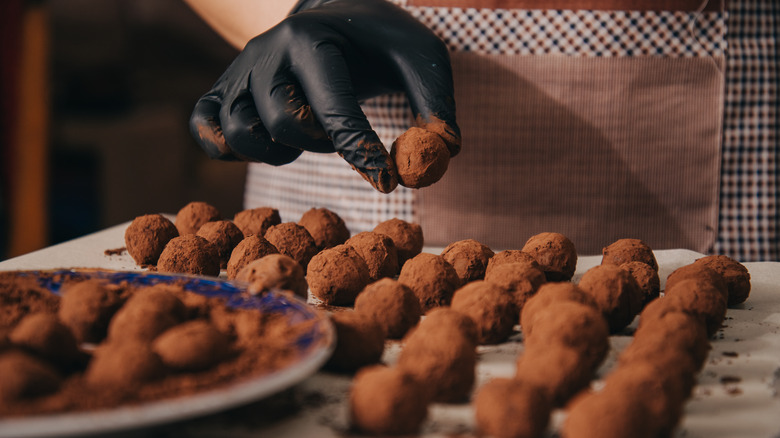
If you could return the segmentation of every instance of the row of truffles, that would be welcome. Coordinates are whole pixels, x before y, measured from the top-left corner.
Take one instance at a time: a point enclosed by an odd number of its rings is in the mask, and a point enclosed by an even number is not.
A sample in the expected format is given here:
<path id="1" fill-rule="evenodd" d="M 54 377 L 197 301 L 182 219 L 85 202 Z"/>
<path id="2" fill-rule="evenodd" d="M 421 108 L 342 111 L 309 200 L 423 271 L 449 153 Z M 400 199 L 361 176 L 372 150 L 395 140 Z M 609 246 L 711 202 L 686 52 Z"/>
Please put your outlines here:
<path id="1" fill-rule="evenodd" d="M 545 233 L 528 240 L 536 244 L 521 251 L 509 250 L 494 254 L 486 247 L 474 241 L 454 242 L 441 255 L 419 254 L 403 266 L 415 267 L 415 259 L 426 262 L 412 276 L 399 275 L 398 282 L 406 282 L 418 297 L 425 316 L 423 322 L 442 312 L 455 312 L 468 317 L 474 327 L 475 345 L 503 342 L 518 318 L 525 337 L 525 354 L 518 358 L 516 376 L 512 379 L 497 379 L 478 391 L 474 401 L 478 427 L 484 432 L 496 436 L 539 436 L 544 433 L 552 407 L 564 407 L 569 400 L 588 386 L 609 349 L 608 334 L 619 332 L 632 322 L 635 316 L 660 296 L 658 266 L 651 249 L 639 239 L 620 239 L 604 249 L 601 265 L 588 271 L 577 285 L 570 282 L 576 266 L 576 252 L 565 257 L 549 257 L 557 263 L 540 264 L 535 257 L 528 257 L 532 248 L 549 248 L 554 246 L 538 242 L 543 239 L 565 241 L 565 237 L 556 233 Z M 412 330 L 412 336 L 405 337 L 398 365 L 393 368 L 370 368 L 360 372 L 384 381 L 383 386 L 372 392 L 374 378 L 355 378 L 350 406 L 353 424 L 361 431 L 374 433 L 413 433 L 421 425 L 408 423 L 403 432 L 395 430 L 398 412 L 370 411 L 372 423 L 363 423 L 371 404 L 362 405 L 362 398 L 372 393 L 374 402 L 396 407 L 402 397 L 389 389 L 390 381 L 403 381 L 406 388 L 412 385 L 407 378 L 383 379 L 379 376 L 408 372 L 408 364 L 414 362 L 420 367 L 437 367 L 440 376 L 461 376 L 460 386 L 448 381 L 449 388 L 466 388 L 458 398 L 430 399 L 441 402 L 467 401 L 473 387 L 473 370 L 456 374 L 442 357 L 460 357 L 453 349 L 443 356 L 433 353 L 446 342 L 430 341 L 427 354 L 409 347 L 410 340 L 423 330 Z M 694 265 L 716 278 L 725 277 L 726 273 L 738 272 L 735 289 L 745 299 L 749 291 L 749 275 L 740 264 L 732 260 L 727 263 L 722 255 L 699 259 Z M 687 351 L 696 351 L 697 364 L 703 364 L 709 347 L 705 339 L 695 336 Z M 436 378 L 422 374 L 427 379 L 417 382 L 436 394 Z M 453 253 L 468 254 L 458 262 L 441 261 L 442 256 Z M 717 261 L 729 266 L 720 268 L 720 273 L 702 266 Z M 457 284 L 448 304 L 446 285 Z M 682 268 L 669 278 L 671 284 L 686 271 Z M 432 290 L 439 292 L 439 304 L 430 299 Z M 675 295 L 673 286 L 666 292 L 670 303 Z M 719 327 L 723 315 L 713 320 L 712 327 Z M 704 308 L 699 318 L 705 318 L 708 313 Z M 573 248 L 573 245 L 560 245 L 556 248 Z M 388 429 L 381 428 L 376 424 L 387 424 Z M 424 306 L 432 302 L 426 314 Z M 663 340 L 663 334 L 653 339 Z M 414 356 L 414 361 L 402 360 Z M 462 363 L 471 363 L 461 357 Z M 421 416 L 413 416 L 421 422 Z"/>
<path id="2" fill-rule="evenodd" d="M 251 372 L 272 371 L 282 365 L 274 365 L 293 353 L 276 347 L 282 326 L 289 331 L 291 322 L 250 310 L 228 308 L 220 299 L 213 299 L 187 291 L 178 286 L 161 284 L 140 287 L 112 284 L 96 279 L 64 283 L 54 309 L 30 313 L 8 328 L 8 334 L 0 333 L 0 412 L 36 413 L 36 409 L 55 411 L 118 404 L 138 395 L 140 386 L 148 383 L 164 389 L 156 392 L 162 394 L 166 391 L 191 391 L 209 382 L 208 372 L 238 375 L 241 371 L 226 364 L 243 356 L 252 363 Z M 262 333 L 273 324 L 279 325 L 276 330 L 268 329 L 275 337 L 271 343 Z M 258 359 L 263 355 L 274 355 L 273 359 L 263 363 Z M 189 374 L 202 381 L 184 382 Z M 37 398 L 47 396 L 37 407 Z M 225 379 L 214 377 L 215 383 Z"/>
<path id="3" fill-rule="evenodd" d="M 644 437 L 670 436 L 682 417 L 685 403 L 691 396 L 697 375 L 703 367 L 710 349 L 709 339 L 720 329 L 728 307 L 743 303 L 750 291 L 750 277 L 743 265 L 725 256 L 717 255 L 702 258 L 689 265 L 681 267 L 668 276 L 663 297 L 650 302 L 639 315 L 639 324 L 632 341 L 618 358 L 617 368 L 606 376 L 603 387 L 597 391 L 585 391 L 575 398 L 567 408 L 567 415 L 561 435 L 568 438 L 598 436 L 607 438 L 627 436 Z"/>

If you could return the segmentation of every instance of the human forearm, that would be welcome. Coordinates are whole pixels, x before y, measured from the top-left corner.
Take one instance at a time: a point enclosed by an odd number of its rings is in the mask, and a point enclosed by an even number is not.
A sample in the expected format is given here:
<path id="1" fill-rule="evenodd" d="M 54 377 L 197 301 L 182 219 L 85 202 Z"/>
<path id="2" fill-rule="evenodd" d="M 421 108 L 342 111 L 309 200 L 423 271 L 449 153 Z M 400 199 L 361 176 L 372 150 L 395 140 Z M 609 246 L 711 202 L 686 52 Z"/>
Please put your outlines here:
<path id="1" fill-rule="evenodd" d="M 278 23 L 288 14 L 295 4 L 297 0 L 183 0 L 208 24 L 227 41 L 238 49 L 242 49 L 250 39 L 264 32 Z"/>

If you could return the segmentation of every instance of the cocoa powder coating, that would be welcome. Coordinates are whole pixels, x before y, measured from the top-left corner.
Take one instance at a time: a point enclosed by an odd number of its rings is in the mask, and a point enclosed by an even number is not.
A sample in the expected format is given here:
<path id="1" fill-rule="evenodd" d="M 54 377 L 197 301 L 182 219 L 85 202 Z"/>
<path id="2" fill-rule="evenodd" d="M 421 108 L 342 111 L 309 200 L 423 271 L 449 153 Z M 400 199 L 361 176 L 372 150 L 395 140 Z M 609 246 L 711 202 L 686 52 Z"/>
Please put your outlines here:
<path id="1" fill-rule="evenodd" d="M 208 240 L 217 250 L 221 268 L 226 268 L 229 259 L 234 248 L 243 240 L 244 236 L 240 229 L 232 222 L 227 220 L 220 220 L 218 221 L 212 221 L 202 225 L 196 234 Z"/>
<path id="2" fill-rule="evenodd" d="M 518 319 L 518 311 L 511 294 L 506 290 L 492 283 L 482 280 L 478 280 L 467 284 L 455 291 L 451 304 L 451 308 L 471 318 L 477 327 L 477 338 L 479 344 L 496 344 L 506 341 L 513 332 L 513 328 Z"/>
<path id="3" fill-rule="evenodd" d="M 267 255 L 280 252 L 260 234 L 252 234 L 242 240 L 236 246 L 233 250 L 227 264 L 227 279 L 235 279 L 238 274 L 246 265 Z"/>
<path id="4" fill-rule="evenodd" d="M 41 312 L 28 315 L 8 334 L 8 341 L 15 346 L 20 347 L 47 360 L 48 362 L 62 366 L 66 371 L 81 361 L 82 355 L 75 337 L 68 327 L 59 321 L 55 314 Z"/>
<path id="5" fill-rule="evenodd" d="M 602 264 L 606 264 L 619 266 L 632 261 L 639 261 L 647 264 L 657 271 L 658 265 L 652 250 L 646 243 L 639 239 L 624 238 L 616 241 L 602 249 Z"/>
<path id="6" fill-rule="evenodd" d="M 106 287 L 103 283 L 97 280 L 92 280 L 71 284 L 63 285 L 58 317 L 71 331 L 78 342 L 98 342 L 105 338 L 109 322 L 122 303 L 118 292 L 114 289 Z"/>
<path id="7" fill-rule="evenodd" d="M 175 370 L 194 371 L 208 369 L 226 358 L 230 353 L 230 339 L 205 320 L 193 320 L 173 327 L 164 332 L 155 339 L 151 345 L 153 351 L 159 356 L 165 365 Z"/>
<path id="8" fill-rule="evenodd" d="M 676 269 L 667 277 L 665 287 L 667 289 L 671 288 L 680 281 L 685 280 L 696 280 L 703 283 L 707 283 L 711 285 L 721 292 L 725 300 L 728 300 L 729 292 L 726 282 L 723 276 L 719 273 L 702 263 L 698 264 L 692 263 Z"/>
<path id="9" fill-rule="evenodd" d="M 184 304 L 173 292 L 162 284 L 138 289 L 128 298 L 126 302 L 115 314 L 108 327 L 108 338 L 112 341 L 120 342 L 139 340 L 149 342 L 165 331 L 183 321 L 186 316 L 186 310 Z"/>
<path id="10" fill-rule="evenodd" d="M 131 338 L 123 341 L 104 343 L 97 347 L 85 373 L 85 380 L 88 385 L 98 388 L 106 387 L 111 388 L 124 388 L 129 389 L 137 385 L 157 379 L 162 378 L 166 372 L 164 364 L 158 355 L 152 351 L 149 344 L 138 339 Z"/>
<path id="11" fill-rule="evenodd" d="M 481 280 L 485 278 L 486 269 L 490 259 L 494 256 L 494 252 L 487 246 L 473 239 L 467 239 L 454 242 L 450 244 L 442 251 L 441 255 L 446 261 L 452 265 L 461 281 L 462 284 L 477 280 Z"/>
<path id="12" fill-rule="evenodd" d="M 703 283 L 692 279 L 680 281 L 665 290 L 664 300 L 668 299 L 677 301 L 674 305 L 679 306 L 687 312 L 696 315 L 703 317 L 706 325 L 708 335 L 712 336 L 719 330 L 725 317 L 727 307 L 727 303 L 720 292 L 715 287 L 708 283 Z"/>
<path id="13" fill-rule="evenodd" d="M 525 304 L 537 291 L 542 285 L 546 283 L 546 278 L 543 272 L 539 269 L 528 263 L 522 262 L 514 262 L 512 263 L 503 263 L 496 266 L 485 275 L 485 280 L 498 286 L 511 293 L 514 304 L 517 310 L 517 322 L 519 322 L 520 314 Z"/>
<path id="14" fill-rule="evenodd" d="M 409 287 L 416 295 L 423 313 L 440 306 L 448 306 L 456 289 L 461 285 L 460 281 L 453 267 L 441 256 L 428 253 L 421 253 L 404 263 L 397 280 Z"/>
<path id="15" fill-rule="evenodd" d="M 420 319 L 422 312 L 418 301 L 412 290 L 398 281 L 388 278 L 384 278 L 366 286 L 358 296 L 355 302 L 355 312 L 368 316 L 379 324 L 389 339 L 400 339 L 413 327 L 417 324 Z"/>
<path id="16" fill-rule="evenodd" d="M 582 366 L 579 350 L 565 345 L 555 344 L 548 345 L 532 344 L 532 347 L 527 347 L 517 359 L 515 378 L 540 388 L 554 407 L 562 407 L 576 394 L 587 387 L 594 376 L 594 372 L 590 367 Z"/>
<path id="17" fill-rule="evenodd" d="M 393 241 L 396 247 L 399 266 L 403 266 L 406 261 L 421 253 L 424 243 L 424 238 L 422 229 L 419 224 L 407 222 L 397 218 L 395 218 L 382 222 L 376 225 L 373 231 L 390 237 Z"/>
<path id="18" fill-rule="evenodd" d="M 646 305 L 660 296 L 660 278 L 657 270 L 645 263 L 640 261 L 633 261 L 622 264 L 620 267 L 628 271 L 637 283 L 642 294 L 642 308 Z"/>
<path id="19" fill-rule="evenodd" d="M 334 212 L 325 208 L 313 208 L 306 211 L 297 223 L 304 227 L 311 235 L 314 239 L 318 249 L 321 250 L 345 243 L 350 237 L 350 232 L 347 228 L 343 219 Z"/>
<path id="20" fill-rule="evenodd" d="M 304 299 L 308 297 L 308 286 L 303 267 L 297 262 L 284 254 L 269 254 L 246 265 L 238 274 L 235 279 L 249 284 L 247 289 L 249 293 L 260 294 L 274 289 L 287 290 Z"/>
<path id="21" fill-rule="evenodd" d="M 526 302 L 521 311 L 521 325 L 524 333 L 531 331 L 536 317 L 536 313 L 548 307 L 554 303 L 562 301 L 572 301 L 583 304 L 589 305 L 595 309 L 598 308 L 594 299 L 575 284 L 564 282 L 555 282 L 551 283 L 545 283 L 540 286 L 536 294 Z"/>
<path id="22" fill-rule="evenodd" d="M 531 236 L 521 250 L 530 254 L 537 261 L 544 272 L 548 281 L 567 281 L 571 279 L 576 269 L 577 259 L 576 249 L 572 241 L 565 236 L 559 233 L 549 232 L 546 232 Z"/>
<path id="23" fill-rule="evenodd" d="M 170 220 L 159 214 L 149 214 L 141 216 L 135 218 L 125 231 L 124 238 L 127 251 L 138 265 L 155 265 L 166 244 L 172 239 L 179 236 L 178 230 Z"/>
<path id="24" fill-rule="evenodd" d="M 369 273 L 367 265 L 354 248 L 348 245 L 343 244 L 332 248 L 324 250 L 316 255 L 309 264 L 306 277 L 312 294 L 328 305 L 352 305 L 358 295 L 369 282 Z"/>
<path id="25" fill-rule="evenodd" d="M 28 399 L 51 393 L 57 391 L 62 382 L 62 378 L 51 365 L 27 353 L 14 349 L 0 353 L 0 408 L 8 407 L 21 400 Z"/>
<path id="26" fill-rule="evenodd" d="M 494 254 L 494 256 L 490 258 L 485 273 L 486 277 L 491 270 L 503 264 L 512 263 L 524 263 L 541 270 L 540 265 L 532 255 L 526 252 L 519 250 L 505 250 Z"/>
<path id="27" fill-rule="evenodd" d="M 441 179 L 448 167 L 450 157 L 450 153 L 445 142 L 439 135 L 417 127 L 411 127 L 395 140 L 391 148 L 390 155 L 397 169 L 399 183 L 405 187 L 420 188 L 429 186 Z"/>
<path id="28" fill-rule="evenodd" d="M 365 366 L 378 363 L 384 350 L 384 332 L 378 323 L 366 315 L 350 311 L 331 313 L 331 317 L 336 333 L 336 345 L 332 355 L 326 363 L 325 368 L 337 372 L 352 373 Z"/>
<path id="29" fill-rule="evenodd" d="M 258 207 L 241 211 L 235 214 L 233 221 L 239 228 L 246 238 L 252 235 L 263 236 L 270 226 L 281 224 L 281 218 L 278 210 L 270 207 Z"/>
<path id="30" fill-rule="evenodd" d="M 609 349 L 609 329 L 607 323 L 599 311 L 588 305 L 570 301 L 558 301 L 537 312 L 531 331 L 524 329 L 526 347 L 548 347 L 554 344 L 571 348 L 579 353 L 581 365 L 593 371 L 599 366 L 606 356 Z"/>
<path id="31" fill-rule="evenodd" d="M 399 272 L 398 252 L 392 239 L 388 236 L 375 232 L 370 232 L 366 231 L 357 234 L 349 238 L 345 243 L 353 247 L 364 260 L 369 270 L 369 277 L 371 282 L 387 277 L 395 277 Z"/>
<path id="32" fill-rule="evenodd" d="M 482 386 L 477 392 L 474 403 L 476 425 L 479 431 L 483 434 L 499 438 L 534 438 L 543 436 L 549 422 L 550 414 L 552 409 L 549 401 L 539 387 L 522 380 L 505 378 L 494 378 Z"/>
<path id="33" fill-rule="evenodd" d="M 157 268 L 158 272 L 178 273 L 198 275 L 218 276 L 220 272 L 220 260 L 217 248 L 204 238 L 193 234 L 184 234 L 169 241 L 159 258 Z"/>
<path id="34" fill-rule="evenodd" d="M 316 243 L 311 235 L 304 227 L 293 222 L 287 222 L 270 227 L 266 232 L 264 236 L 266 240 L 272 244 L 280 253 L 290 257 L 299 263 L 305 270 L 310 260 L 316 255 L 318 251 Z"/>
<path id="35" fill-rule="evenodd" d="M 598 265 L 585 272 L 578 284 L 580 288 L 593 297 L 609 324 L 611 333 L 616 333 L 628 326 L 641 310 L 644 296 L 634 278 L 627 270 L 615 265 Z"/>
<path id="36" fill-rule="evenodd" d="M 223 219 L 217 208 L 205 202 L 195 201 L 187 204 L 178 211 L 174 223 L 180 235 L 193 234 L 197 233 L 201 226 L 208 222 Z"/>
<path id="37" fill-rule="evenodd" d="M 397 368 L 390 368 L 380 365 L 375 365 L 362 368 L 354 378 L 350 392 L 349 400 L 351 425 L 360 432 L 373 435 L 411 435 L 418 432 L 428 413 L 428 397 L 426 389 L 410 375 Z"/>
<path id="38" fill-rule="evenodd" d="M 750 275 L 745 266 L 730 257 L 723 255 L 713 255 L 696 260 L 693 264 L 700 264 L 710 268 L 722 275 L 726 283 L 728 290 L 728 305 L 733 306 L 742 303 L 748 299 L 751 287 L 750 280 Z"/>
<path id="39" fill-rule="evenodd" d="M 430 323 L 426 324 L 427 316 L 418 326 L 407 334 L 403 340 L 403 348 L 398 359 L 397 366 L 412 375 L 416 381 L 428 387 L 434 401 L 448 403 L 457 403 L 467 401 L 469 397 L 475 381 L 475 370 L 477 358 L 475 342 L 462 332 L 453 319 L 442 318 L 436 325 Z M 450 324 L 443 323 L 450 320 Z"/>

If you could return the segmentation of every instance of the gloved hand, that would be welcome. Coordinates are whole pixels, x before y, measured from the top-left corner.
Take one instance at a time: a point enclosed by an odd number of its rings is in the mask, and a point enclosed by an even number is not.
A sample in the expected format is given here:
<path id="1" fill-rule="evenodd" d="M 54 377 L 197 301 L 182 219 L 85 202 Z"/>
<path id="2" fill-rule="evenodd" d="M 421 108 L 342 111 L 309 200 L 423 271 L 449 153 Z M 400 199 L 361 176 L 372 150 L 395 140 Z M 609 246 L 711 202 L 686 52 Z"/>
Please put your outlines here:
<path id="1" fill-rule="evenodd" d="M 276 26 L 251 40 L 210 90 L 197 102 L 190 121 L 190 130 L 211 158 L 248 160 L 280 165 L 294 161 L 305 150 L 319 152 L 337 152 L 379 191 L 389 194 L 398 184 L 394 163 L 359 107 L 359 100 L 390 92 L 405 91 L 419 126 L 442 135 L 453 157 L 460 150 L 460 133 L 456 123 L 451 65 L 446 47 L 432 32 L 402 9 L 384 0 L 317 0 L 300 2 L 292 14 Z"/>

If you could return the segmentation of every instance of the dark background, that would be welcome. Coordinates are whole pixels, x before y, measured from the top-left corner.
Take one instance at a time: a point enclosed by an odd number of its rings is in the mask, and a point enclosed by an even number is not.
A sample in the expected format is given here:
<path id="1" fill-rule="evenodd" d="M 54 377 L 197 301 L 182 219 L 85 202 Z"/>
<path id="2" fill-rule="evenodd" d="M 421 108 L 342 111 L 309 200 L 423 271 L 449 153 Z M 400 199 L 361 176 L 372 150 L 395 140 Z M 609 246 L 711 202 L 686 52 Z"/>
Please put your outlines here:
<path id="1" fill-rule="evenodd" d="M 139 215 L 160 212 L 174 213 L 187 202 L 198 200 L 212 203 L 228 218 L 241 209 L 246 164 L 210 161 L 190 136 L 188 128 L 189 114 L 198 97 L 208 90 L 237 53 L 180 0 L 56 0 L 44 2 L 49 13 L 51 46 L 51 119 L 50 136 L 49 245 L 130 220 Z"/>

